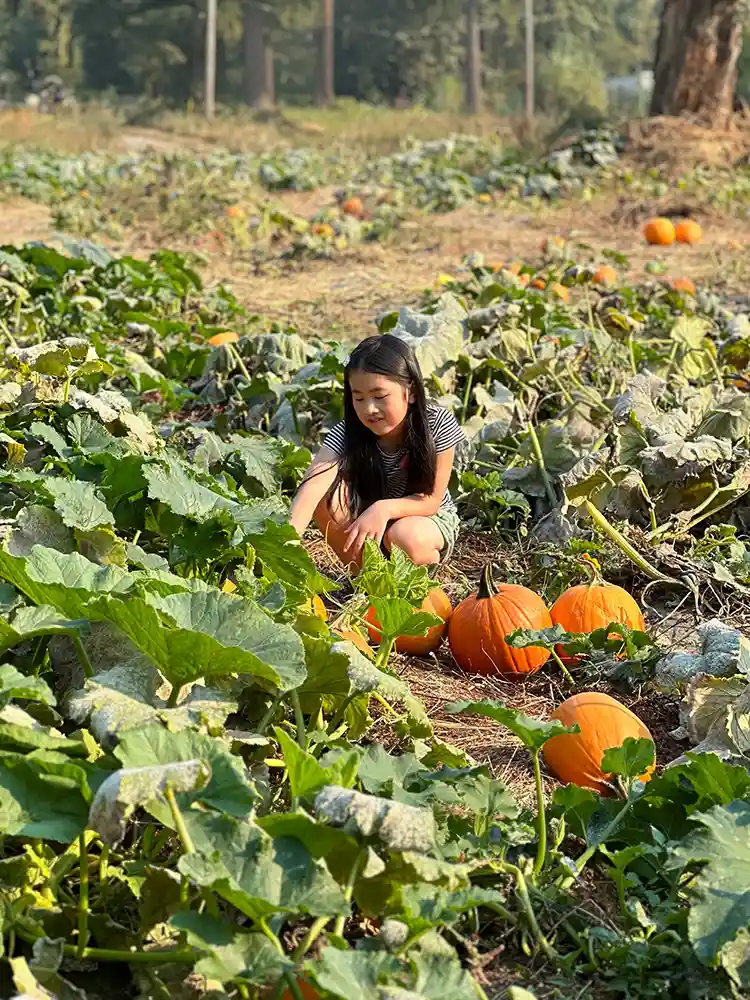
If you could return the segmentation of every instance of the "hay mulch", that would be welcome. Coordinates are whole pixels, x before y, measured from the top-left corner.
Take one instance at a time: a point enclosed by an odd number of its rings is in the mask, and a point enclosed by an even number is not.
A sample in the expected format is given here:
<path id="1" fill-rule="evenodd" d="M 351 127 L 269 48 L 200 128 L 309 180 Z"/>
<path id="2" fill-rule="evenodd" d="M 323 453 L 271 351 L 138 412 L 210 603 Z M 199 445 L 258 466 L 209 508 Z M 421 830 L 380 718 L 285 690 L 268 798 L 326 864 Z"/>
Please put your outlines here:
<path id="1" fill-rule="evenodd" d="M 696 166 L 731 167 L 750 153 L 750 116 L 743 112 L 733 116 L 726 128 L 710 128 L 686 117 L 672 117 L 666 116 L 630 121 L 625 128 L 626 145 L 625 153 L 637 168 L 657 168 L 669 175 L 684 173 L 688 169 Z"/>

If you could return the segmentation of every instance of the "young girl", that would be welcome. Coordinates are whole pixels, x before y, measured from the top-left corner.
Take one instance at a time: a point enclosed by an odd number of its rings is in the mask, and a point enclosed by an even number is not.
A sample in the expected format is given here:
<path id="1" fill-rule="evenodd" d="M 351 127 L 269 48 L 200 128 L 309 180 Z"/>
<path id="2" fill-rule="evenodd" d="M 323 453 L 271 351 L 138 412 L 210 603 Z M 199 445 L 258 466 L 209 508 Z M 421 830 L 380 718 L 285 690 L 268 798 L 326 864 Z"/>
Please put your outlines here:
<path id="1" fill-rule="evenodd" d="M 450 555 L 456 540 L 459 523 L 455 505 L 447 489 L 452 470 L 455 448 L 464 436 L 452 412 L 427 402 L 419 364 L 411 348 L 397 336 L 386 334 L 367 338 L 352 352 L 344 372 L 344 420 L 333 427 L 311 465 L 291 505 L 290 522 L 301 535 L 313 518 L 342 562 L 349 567 L 360 567 L 365 540 L 371 539 L 385 548 L 399 547 L 418 565 L 436 564 Z"/>

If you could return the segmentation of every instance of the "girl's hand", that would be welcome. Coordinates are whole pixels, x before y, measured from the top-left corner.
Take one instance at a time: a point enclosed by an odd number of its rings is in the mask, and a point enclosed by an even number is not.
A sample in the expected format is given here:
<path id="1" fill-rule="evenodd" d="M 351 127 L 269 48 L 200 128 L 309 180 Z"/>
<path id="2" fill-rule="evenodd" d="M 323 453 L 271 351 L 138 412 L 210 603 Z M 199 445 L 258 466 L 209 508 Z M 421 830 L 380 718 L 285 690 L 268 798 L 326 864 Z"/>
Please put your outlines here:
<path id="1" fill-rule="evenodd" d="M 366 540 L 371 539 L 380 545 L 386 530 L 389 520 L 386 509 L 379 502 L 375 502 L 354 521 L 346 534 L 347 539 L 344 546 L 344 552 L 350 552 L 354 555 L 358 554 L 364 546 Z"/>

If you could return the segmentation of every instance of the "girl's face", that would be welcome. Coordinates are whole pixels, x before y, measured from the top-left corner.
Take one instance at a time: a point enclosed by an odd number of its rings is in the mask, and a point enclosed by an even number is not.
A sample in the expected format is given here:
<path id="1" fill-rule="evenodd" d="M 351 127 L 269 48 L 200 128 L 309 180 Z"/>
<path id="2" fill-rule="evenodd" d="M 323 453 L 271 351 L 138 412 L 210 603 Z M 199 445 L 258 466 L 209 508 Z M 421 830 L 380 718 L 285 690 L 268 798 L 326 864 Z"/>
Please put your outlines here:
<path id="1" fill-rule="evenodd" d="M 361 422 L 379 437 L 384 437 L 400 429 L 406 417 L 413 395 L 405 386 L 385 376 L 356 370 L 349 374 L 349 382 L 354 408 Z"/>

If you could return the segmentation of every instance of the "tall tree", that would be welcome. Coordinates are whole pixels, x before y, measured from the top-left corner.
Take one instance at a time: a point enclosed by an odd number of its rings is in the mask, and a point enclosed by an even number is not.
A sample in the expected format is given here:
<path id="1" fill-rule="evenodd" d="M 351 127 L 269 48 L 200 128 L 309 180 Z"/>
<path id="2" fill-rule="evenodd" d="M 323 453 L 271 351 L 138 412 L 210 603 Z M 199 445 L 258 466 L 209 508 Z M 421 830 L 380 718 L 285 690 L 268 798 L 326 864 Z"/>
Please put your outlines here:
<path id="1" fill-rule="evenodd" d="M 334 81 L 334 49 L 335 33 L 334 8 L 335 0 L 321 0 L 319 36 L 319 71 L 317 95 L 317 101 L 319 105 L 324 106 L 332 104 L 335 98 Z"/>
<path id="2" fill-rule="evenodd" d="M 275 76 L 274 53 L 270 42 L 266 19 L 266 6 L 257 0 L 246 0 L 243 11 L 243 88 L 246 101 L 253 107 L 260 108 L 271 107 L 275 102 Z"/>
<path id="3" fill-rule="evenodd" d="M 470 113 L 476 115 L 482 112 L 482 71 L 481 48 L 480 0 L 467 0 L 466 15 L 466 80 L 467 108 Z"/>
<path id="4" fill-rule="evenodd" d="M 741 51 L 745 0 L 665 0 L 662 12 L 654 66 L 654 87 L 650 111 L 652 115 L 679 115 L 687 111 L 709 126 L 724 127 L 731 116 L 737 77 L 737 61 Z"/>

